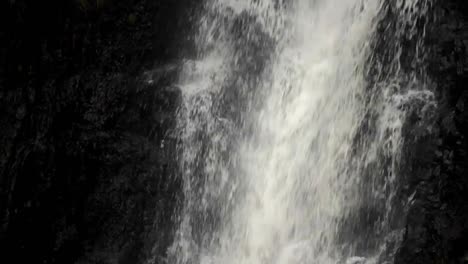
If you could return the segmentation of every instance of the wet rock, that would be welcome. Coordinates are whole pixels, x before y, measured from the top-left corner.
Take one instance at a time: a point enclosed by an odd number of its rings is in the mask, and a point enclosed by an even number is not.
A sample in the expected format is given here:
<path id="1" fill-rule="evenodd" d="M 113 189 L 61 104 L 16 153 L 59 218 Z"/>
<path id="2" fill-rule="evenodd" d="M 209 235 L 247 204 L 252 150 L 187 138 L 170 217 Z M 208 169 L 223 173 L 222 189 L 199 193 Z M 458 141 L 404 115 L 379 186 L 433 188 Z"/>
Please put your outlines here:
<path id="1" fill-rule="evenodd" d="M 0 2 L 0 150 L 0 245 L 5 259 L 13 259 L 19 263 L 142 263 L 146 258 L 164 259 L 165 249 L 171 241 L 172 217 L 180 191 L 180 183 L 175 176 L 175 140 L 167 136 L 175 124 L 174 118 L 179 94 L 169 89 L 174 74 L 162 75 L 150 85 L 144 82 L 144 73 L 155 69 L 154 65 L 165 65 L 177 60 L 176 54 L 184 53 L 186 40 L 177 41 L 183 32 L 190 29 L 187 12 L 197 4 L 190 1 L 168 1 L 131 0 L 119 1 L 86 0 L 44 1 L 17 0 Z"/>
<path id="2" fill-rule="evenodd" d="M 432 50 L 428 65 L 429 74 L 436 85 L 436 96 L 438 108 L 437 117 L 437 131 L 433 158 L 424 163 L 429 165 L 431 169 L 427 172 L 430 176 L 421 178 L 415 182 L 418 192 L 415 203 L 411 207 L 406 220 L 406 231 L 402 244 L 395 257 L 395 264 L 410 263 L 419 263 L 423 264 L 438 263 L 464 263 L 463 259 L 468 241 L 468 181 L 466 177 L 468 173 L 468 156 L 466 150 L 468 143 L 465 136 L 468 132 L 468 119 L 465 111 L 465 106 L 468 102 L 465 93 L 465 88 L 468 76 L 465 70 L 468 66 L 466 56 L 468 35 L 466 29 L 468 10 L 468 5 L 465 1 L 452 0 L 448 1 L 436 1 L 433 10 L 436 18 L 429 30 L 427 44 Z"/>

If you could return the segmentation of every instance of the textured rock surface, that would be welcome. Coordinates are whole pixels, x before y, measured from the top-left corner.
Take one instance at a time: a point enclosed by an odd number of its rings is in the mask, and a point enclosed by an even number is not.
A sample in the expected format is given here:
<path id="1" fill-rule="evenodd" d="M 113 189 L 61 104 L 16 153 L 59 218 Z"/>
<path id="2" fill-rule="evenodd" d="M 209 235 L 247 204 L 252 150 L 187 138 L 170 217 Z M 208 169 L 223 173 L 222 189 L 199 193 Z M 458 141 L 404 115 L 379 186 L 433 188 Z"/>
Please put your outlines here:
<path id="1" fill-rule="evenodd" d="M 438 115 L 436 119 L 437 136 L 435 140 L 436 150 L 425 151 L 422 145 L 415 148 L 417 162 L 411 179 L 416 186 L 416 195 L 406 220 L 406 232 L 404 236 L 404 241 L 396 256 L 396 264 L 468 263 L 468 139 L 468 88 L 468 2 L 461 0 L 435 1 L 434 10 L 434 21 L 428 32 L 428 46 L 432 49 L 429 61 L 429 73 L 436 86 L 436 95 L 438 106 Z"/>
<path id="2" fill-rule="evenodd" d="M 0 59 L 0 216 L 1 222 L 0 245 L 3 261 L 9 259 L 15 263 L 139 263 L 154 252 L 156 262 L 162 257 L 171 237 L 171 218 L 180 187 L 174 176 L 174 139 L 170 137 L 170 130 L 173 126 L 178 94 L 168 86 L 174 77 L 169 70 L 156 72 L 155 80 L 150 84 L 143 73 L 169 63 L 188 49 L 184 31 L 188 29 L 188 14 L 194 3 L 190 1 L 150 0 L 105 1 L 83 0 L 52 0 L 44 1 L 13 0 L 1 2 Z"/>

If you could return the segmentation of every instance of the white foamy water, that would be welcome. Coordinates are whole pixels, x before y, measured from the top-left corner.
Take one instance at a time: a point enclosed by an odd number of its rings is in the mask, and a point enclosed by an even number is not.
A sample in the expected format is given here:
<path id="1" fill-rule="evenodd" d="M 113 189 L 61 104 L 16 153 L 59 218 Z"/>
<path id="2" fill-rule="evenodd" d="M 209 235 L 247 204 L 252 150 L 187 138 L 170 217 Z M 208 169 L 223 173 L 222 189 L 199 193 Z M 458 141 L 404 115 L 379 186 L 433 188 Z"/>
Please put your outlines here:
<path id="1" fill-rule="evenodd" d="M 169 263 L 295 264 L 308 263 L 376 263 L 386 249 L 386 240 L 398 240 L 398 230 L 390 224 L 398 181 L 398 169 L 403 139 L 402 130 L 408 109 L 405 105 L 416 103 L 423 105 L 414 111 L 423 112 L 432 102 L 432 93 L 428 91 L 420 73 L 405 72 L 400 65 L 402 45 L 392 45 L 393 59 L 386 62 L 374 58 L 372 44 L 376 37 L 376 27 L 383 16 L 384 0 L 213 0 L 207 2 L 196 37 L 200 54 L 198 60 L 187 61 L 180 74 L 178 85 L 182 92 L 182 103 L 178 115 L 179 159 L 184 185 L 184 200 L 178 217 L 180 225 L 169 252 Z M 415 21 L 427 11 L 427 0 L 395 1 L 396 23 L 394 35 L 397 43 L 404 34 L 422 38 Z M 358 210 L 372 210 L 376 212 L 370 228 L 348 228 L 363 221 Z M 424 51 L 421 40 L 416 46 L 415 60 L 420 59 Z M 372 82 L 369 77 L 370 67 L 376 68 Z M 366 243 L 378 245 L 371 248 L 361 249 Z M 380 69 L 380 63 L 388 63 L 389 67 Z"/>

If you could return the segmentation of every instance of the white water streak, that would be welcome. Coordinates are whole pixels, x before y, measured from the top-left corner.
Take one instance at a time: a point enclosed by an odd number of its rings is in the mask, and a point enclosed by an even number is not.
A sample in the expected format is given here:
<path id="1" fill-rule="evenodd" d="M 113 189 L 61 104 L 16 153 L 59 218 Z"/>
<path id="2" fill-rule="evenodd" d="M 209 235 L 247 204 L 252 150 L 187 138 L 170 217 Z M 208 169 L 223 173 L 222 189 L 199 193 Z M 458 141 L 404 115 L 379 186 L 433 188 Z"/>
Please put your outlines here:
<path id="1" fill-rule="evenodd" d="M 169 251 L 170 260 L 179 263 L 236 263 L 249 264 L 272 263 L 282 264 L 317 263 L 337 263 L 347 259 L 347 263 L 361 263 L 366 259 L 344 254 L 339 239 L 340 223 L 363 203 L 359 195 L 363 170 L 383 157 L 391 160 L 387 173 L 376 173 L 372 189 L 374 197 L 386 201 L 385 216 L 381 221 L 381 230 L 391 233 L 387 226 L 396 184 L 396 173 L 403 140 L 401 131 L 405 120 L 405 112 L 401 106 L 413 100 L 429 101 L 432 96 L 415 74 L 407 87 L 400 87 L 400 69 L 398 57 L 392 62 L 398 70 L 385 77 L 382 83 L 367 83 L 365 69 L 371 55 L 371 44 L 384 0 L 301 0 L 285 3 L 279 0 L 214 0 L 207 3 L 207 13 L 201 20 L 197 40 L 202 57 L 200 61 L 188 61 L 181 74 L 179 84 L 183 97 L 178 126 L 181 143 L 180 163 L 184 181 L 185 203 L 180 216 L 180 225 L 174 244 Z M 271 41 L 273 45 L 267 65 L 259 75 L 254 87 L 242 77 L 250 73 L 238 73 L 247 60 L 243 55 L 255 41 Z M 401 12 L 401 26 L 410 25 L 412 35 L 416 30 L 415 20 L 428 8 L 425 1 L 399 1 L 397 6 Z M 374 137 L 368 136 L 363 152 L 353 154 L 353 140 L 357 135 L 368 111 L 369 106 L 377 115 Z M 246 109 L 236 109 L 242 122 L 236 122 L 234 117 L 221 110 L 233 107 L 220 100 L 229 88 L 239 90 Z M 377 259 L 379 252 L 372 252 L 367 257 L 369 261 Z M 235 22 L 243 17 L 253 18 L 236 26 Z M 372 97 L 370 106 L 363 103 L 363 98 Z M 408 34 L 403 29 L 395 34 Z M 233 34 L 236 30 L 241 31 L 241 36 Z M 423 52 L 421 42 L 417 52 Z M 377 89 L 377 94 L 366 94 Z"/>

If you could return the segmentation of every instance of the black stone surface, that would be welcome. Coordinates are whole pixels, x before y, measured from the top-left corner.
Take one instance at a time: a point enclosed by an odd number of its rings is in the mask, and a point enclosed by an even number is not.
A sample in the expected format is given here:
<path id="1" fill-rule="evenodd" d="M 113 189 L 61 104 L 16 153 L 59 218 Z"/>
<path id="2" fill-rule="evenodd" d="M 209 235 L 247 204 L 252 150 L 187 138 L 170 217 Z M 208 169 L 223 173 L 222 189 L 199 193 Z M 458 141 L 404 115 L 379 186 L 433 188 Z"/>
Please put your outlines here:
<path id="1" fill-rule="evenodd" d="M 146 82 L 144 72 L 165 67 L 191 49 L 185 33 L 192 29 L 190 20 L 197 2 L 185 0 L 127 0 L 123 1 L 99 0 L 10 0 L 1 2 L 0 13 L 0 240 L 1 263 L 140 263 L 154 254 L 156 263 L 160 263 L 170 242 L 175 204 L 180 193 L 180 183 L 175 176 L 175 140 L 170 136 L 179 94 L 169 86 L 175 73 L 161 70 L 152 85 Z"/>

